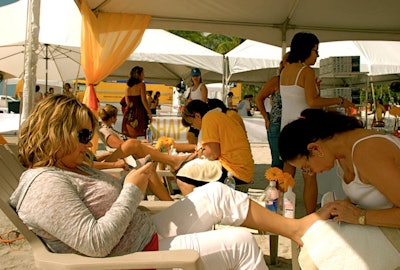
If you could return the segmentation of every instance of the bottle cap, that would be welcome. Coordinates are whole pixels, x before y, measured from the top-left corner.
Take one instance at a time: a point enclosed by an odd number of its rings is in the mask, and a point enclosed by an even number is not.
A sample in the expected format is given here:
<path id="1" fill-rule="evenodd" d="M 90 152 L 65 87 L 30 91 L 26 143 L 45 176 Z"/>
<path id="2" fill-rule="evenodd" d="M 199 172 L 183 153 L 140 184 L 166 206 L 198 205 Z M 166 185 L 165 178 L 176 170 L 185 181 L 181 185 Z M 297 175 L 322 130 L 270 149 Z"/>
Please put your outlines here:
<path id="1" fill-rule="evenodd" d="M 233 177 L 233 176 L 232 172 L 228 172 L 227 175 L 227 177 Z"/>
<path id="2" fill-rule="evenodd" d="M 269 183 L 269 187 L 270 186 L 276 187 L 276 181 L 270 181 Z"/>

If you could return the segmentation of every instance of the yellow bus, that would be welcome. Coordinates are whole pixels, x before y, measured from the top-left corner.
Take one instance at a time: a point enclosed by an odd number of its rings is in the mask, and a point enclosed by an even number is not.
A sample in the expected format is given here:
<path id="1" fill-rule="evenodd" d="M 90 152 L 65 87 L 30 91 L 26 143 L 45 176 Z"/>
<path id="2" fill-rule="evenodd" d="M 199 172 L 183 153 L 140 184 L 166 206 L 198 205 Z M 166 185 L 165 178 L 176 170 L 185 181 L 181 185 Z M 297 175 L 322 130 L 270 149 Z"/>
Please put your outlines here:
<path id="1" fill-rule="evenodd" d="M 125 93 L 126 86 L 126 82 L 118 81 L 108 81 L 106 82 L 101 82 L 95 86 L 97 96 L 100 101 L 104 103 L 108 102 L 113 103 L 119 103 Z M 160 104 L 172 104 L 172 100 L 174 88 L 173 86 L 169 86 L 162 84 L 155 84 L 146 82 L 146 91 L 152 91 L 152 95 L 159 90 L 160 94 Z M 82 101 L 86 87 L 85 81 L 79 80 L 77 83 L 77 96 Z"/>
<path id="2" fill-rule="evenodd" d="M 126 81 L 109 81 L 103 82 L 103 81 L 95 86 L 97 96 L 101 103 L 119 103 L 124 95 L 126 87 Z M 168 86 L 164 84 L 160 84 L 156 83 L 146 82 L 146 91 L 152 91 L 152 95 L 159 90 L 160 94 L 159 104 L 166 104 L 173 105 L 173 101 L 174 93 L 177 89 L 173 86 Z M 235 86 L 230 88 L 229 91 L 233 92 L 233 105 L 239 102 L 241 98 L 242 84 L 240 83 L 236 83 Z M 85 80 L 79 80 L 77 81 L 73 81 L 73 83 L 77 83 L 77 95 L 78 99 L 83 100 L 84 92 L 86 88 Z M 223 101 L 225 101 L 225 98 L 221 96 Z"/>

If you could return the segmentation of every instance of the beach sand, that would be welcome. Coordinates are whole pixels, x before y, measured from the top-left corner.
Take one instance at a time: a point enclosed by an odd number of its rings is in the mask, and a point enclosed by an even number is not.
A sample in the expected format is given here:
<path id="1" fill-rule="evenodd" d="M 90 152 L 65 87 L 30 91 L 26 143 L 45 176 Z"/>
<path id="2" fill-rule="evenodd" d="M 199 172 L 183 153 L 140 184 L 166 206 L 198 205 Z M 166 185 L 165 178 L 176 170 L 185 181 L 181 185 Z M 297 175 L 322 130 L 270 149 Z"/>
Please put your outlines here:
<path id="1" fill-rule="evenodd" d="M 1 258 L 0 269 L 10 269 L 23 270 L 36 269 L 34 265 L 33 258 L 29 244 L 24 240 L 20 240 L 13 243 L 10 247 L 3 243 L 0 243 L 0 256 Z M 255 235 L 256 239 L 264 253 L 268 265 L 271 270 L 277 269 L 286 270 L 292 269 L 291 257 L 291 241 L 284 237 L 279 237 L 278 260 L 277 265 L 269 265 L 269 235 Z M 251 146 L 253 157 L 255 161 L 255 167 L 254 182 L 250 187 L 263 189 L 266 187 L 267 183 L 264 176 L 265 170 L 269 168 L 271 163 L 271 158 L 268 144 L 252 144 Z M 304 215 L 305 212 L 302 201 L 302 181 L 299 177 L 300 174 L 296 174 L 296 184 L 293 191 L 297 194 L 296 203 L 296 217 L 300 217 Z M 0 210 L 0 233 L 5 233 L 15 229 L 15 228 L 5 215 Z M 16 143 L 16 136 L 6 136 L 5 137 L 9 143 Z"/>

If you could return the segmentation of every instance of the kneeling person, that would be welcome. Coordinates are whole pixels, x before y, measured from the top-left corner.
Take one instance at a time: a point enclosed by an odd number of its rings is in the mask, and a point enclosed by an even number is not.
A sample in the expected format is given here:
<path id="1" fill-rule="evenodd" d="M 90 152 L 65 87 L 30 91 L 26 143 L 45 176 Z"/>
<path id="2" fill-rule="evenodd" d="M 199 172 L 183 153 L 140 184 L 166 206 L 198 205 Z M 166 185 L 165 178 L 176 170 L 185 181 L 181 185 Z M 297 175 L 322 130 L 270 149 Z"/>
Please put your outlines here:
<path id="1" fill-rule="evenodd" d="M 201 147 L 199 150 L 199 156 L 203 156 L 207 159 L 195 159 L 187 163 L 177 172 L 178 184 L 181 190 L 184 195 L 190 193 L 195 187 L 203 185 L 208 182 L 217 181 L 223 182 L 227 175 L 227 171 L 232 172 L 237 184 L 244 184 L 252 182 L 252 178 L 254 173 L 254 161 L 252 157 L 250 146 L 245 131 L 241 125 L 226 114 L 218 110 L 210 110 L 208 105 L 204 101 L 194 100 L 186 105 L 182 114 L 182 121 L 201 131 Z"/>

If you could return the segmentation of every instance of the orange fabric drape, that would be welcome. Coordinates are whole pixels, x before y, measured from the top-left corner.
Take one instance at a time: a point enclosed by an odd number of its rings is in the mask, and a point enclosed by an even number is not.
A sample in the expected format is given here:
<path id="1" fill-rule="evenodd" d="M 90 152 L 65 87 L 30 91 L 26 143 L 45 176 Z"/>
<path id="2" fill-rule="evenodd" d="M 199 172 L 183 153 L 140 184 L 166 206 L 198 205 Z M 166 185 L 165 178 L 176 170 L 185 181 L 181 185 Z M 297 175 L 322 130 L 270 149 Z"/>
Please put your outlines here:
<path id="1" fill-rule="evenodd" d="M 86 90 L 84 96 L 83 102 L 97 114 L 98 102 L 94 86 L 109 75 L 113 71 L 119 67 L 133 52 L 140 42 L 146 28 L 147 28 L 152 16 L 146 15 L 107 13 L 99 12 L 96 16 L 89 8 L 85 0 L 82 0 L 80 8 L 82 19 L 81 44 L 81 65 L 86 77 Z M 92 148 L 97 149 L 97 144 Z"/>
<path id="2" fill-rule="evenodd" d="M 20 79 L 19 79 L 17 84 L 16 86 L 15 97 L 18 97 L 16 98 L 22 99 L 23 87 L 24 83 L 24 79 L 22 78 Z"/>
<path id="3" fill-rule="evenodd" d="M 104 13 L 100 12 L 97 16 L 90 10 L 85 0 L 82 0 L 81 5 L 82 22 L 81 43 L 81 64 L 85 74 L 87 87 L 91 84 L 95 85 L 105 78 L 122 64 L 134 50 L 140 42 L 144 32 L 150 22 L 151 16 L 147 15 L 108 13 Z M 97 110 L 97 103 L 95 104 L 87 104 L 94 106 L 92 109 Z M 87 95 L 89 97 L 91 93 Z"/>

